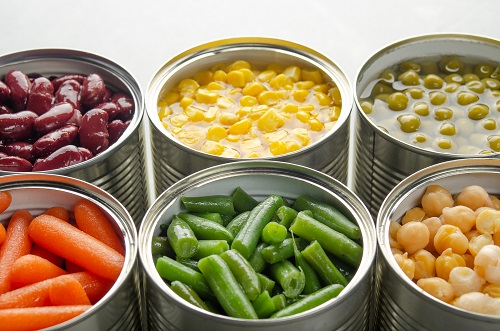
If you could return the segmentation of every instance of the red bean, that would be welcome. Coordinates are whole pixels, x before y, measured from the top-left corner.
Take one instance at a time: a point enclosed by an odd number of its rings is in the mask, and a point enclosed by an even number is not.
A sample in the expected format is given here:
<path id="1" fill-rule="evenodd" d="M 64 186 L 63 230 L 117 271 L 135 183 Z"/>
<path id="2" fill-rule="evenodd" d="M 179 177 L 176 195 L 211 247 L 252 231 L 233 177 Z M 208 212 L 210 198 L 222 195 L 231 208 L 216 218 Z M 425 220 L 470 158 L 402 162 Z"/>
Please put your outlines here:
<path id="1" fill-rule="evenodd" d="M 119 113 L 117 117 L 125 121 L 131 119 L 135 108 L 133 99 L 129 96 L 123 93 L 117 93 L 112 96 L 111 101 L 117 104 Z"/>
<path id="2" fill-rule="evenodd" d="M 68 122 L 74 115 L 74 108 L 72 104 L 67 102 L 62 102 L 54 105 L 44 114 L 40 116 L 35 120 L 34 125 L 35 130 L 40 134 L 45 134 L 59 128 Z"/>
<path id="3" fill-rule="evenodd" d="M 9 107 L 8 107 L 4 105 L 0 105 L 0 114 L 11 114 L 12 112 Z"/>
<path id="4" fill-rule="evenodd" d="M 61 168 L 70 166 L 84 161 L 88 159 L 87 157 L 90 152 L 86 151 L 82 151 L 81 148 L 77 147 L 74 145 L 68 145 L 58 149 L 51 154 L 45 158 L 40 158 L 35 161 L 32 171 L 43 171 Z"/>
<path id="5" fill-rule="evenodd" d="M 33 152 L 33 145 L 29 143 L 25 142 L 12 142 L 14 143 L 9 143 L 0 147 L 0 150 L 10 156 L 15 156 L 23 158 L 31 162 L 34 161 Z"/>
<path id="6" fill-rule="evenodd" d="M 72 104 L 76 109 L 81 109 L 80 98 L 81 84 L 77 81 L 73 79 L 70 79 L 63 82 L 60 86 L 55 95 L 56 102 L 68 102 Z"/>
<path id="7" fill-rule="evenodd" d="M 91 109 L 95 107 L 102 102 L 105 95 L 105 84 L 102 78 L 97 74 L 89 74 L 83 82 L 81 92 L 81 104 L 87 109 Z"/>
<path id="8" fill-rule="evenodd" d="M 83 74 L 65 74 L 52 79 L 51 81 L 56 91 L 60 88 L 61 84 L 67 80 L 76 80 L 78 83 L 83 84 L 83 82 L 87 76 Z"/>
<path id="9" fill-rule="evenodd" d="M 129 125 L 132 122 L 130 121 L 123 122 L 122 120 L 112 120 L 108 125 L 109 139 L 109 143 L 112 144 L 114 143 L 118 140 Z"/>
<path id="10" fill-rule="evenodd" d="M 38 157 L 47 155 L 52 153 L 64 146 L 72 144 L 76 139 L 78 135 L 78 127 L 71 125 L 66 125 L 46 134 L 34 142 L 33 147 L 33 152 L 34 156 Z"/>
<path id="11" fill-rule="evenodd" d="M 31 83 L 28 77 L 22 72 L 18 70 L 11 70 L 6 74 L 5 82 L 9 87 L 11 91 L 11 107 L 14 112 L 18 112 L 26 109 L 26 106 L 30 89 Z"/>
<path id="12" fill-rule="evenodd" d="M 4 114 L 0 115 L 0 138 L 3 138 L 11 140 L 23 140 L 29 138 L 33 135 L 34 123 L 36 118 L 38 117 L 37 114 L 31 111 L 19 111 L 21 112 L 10 114 Z"/>
<path id="13" fill-rule="evenodd" d="M 110 121 L 114 119 L 118 115 L 119 111 L 117 104 L 113 102 L 107 102 L 99 104 L 96 108 L 98 108 L 104 110 L 108 113 L 108 120 Z"/>
<path id="14" fill-rule="evenodd" d="M 95 155 L 105 150 L 109 145 L 109 139 L 108 141 L 109 134 L 107 129 L 108 117 L 108 113 L 102 109 L 96 108 L 89 111 L 83 115 L 79 131 L 80 145 L 89 150 Z"/>
<path id="15" fill-rule="evenodd" d="M 10 89 L 7 84 L 6 84 L 2 81 L 0 81 L 0 104 L 4 104 L 8 102 L 10 99 L 11 92 Z"/>
<path id="16" fill-rule="evenodd" d="M 15 156 L 7 156 L 0 158 L 0 171 L 21 172 L 28 172 L 32 170 L 32 164 L 28 161 L 26 159 Z"/>
<path id="17" fill-rule="evenodd" d="M 8 155 L 6 153 L 0 152 L 0 158 L 7 157 Z"/>
<path id="18" fill-rule="evenodd" d="M 33 80 L 29 94 L 26 109 L 34 112 L 39 115 L 46 113 L 52 105 L 54 101 L 54 89 L 52 84 L 46 77 L 40 77 Z"/>
<path id="19" fill-rule="evenodd" d="M 79 127 L 81 123 L 82 115 L 79 109 L 74 109 L 74 113 L 72 117 L 68 120 L 66 124 L 72 124 Z"/>
<path id="20" fill-rule="evenodd" d="M 111 98 L 113 94 L 113 92 L 106 87 L 105 90 L 105 92 L 102 102 L 110 102 L 111 100 Z"/>

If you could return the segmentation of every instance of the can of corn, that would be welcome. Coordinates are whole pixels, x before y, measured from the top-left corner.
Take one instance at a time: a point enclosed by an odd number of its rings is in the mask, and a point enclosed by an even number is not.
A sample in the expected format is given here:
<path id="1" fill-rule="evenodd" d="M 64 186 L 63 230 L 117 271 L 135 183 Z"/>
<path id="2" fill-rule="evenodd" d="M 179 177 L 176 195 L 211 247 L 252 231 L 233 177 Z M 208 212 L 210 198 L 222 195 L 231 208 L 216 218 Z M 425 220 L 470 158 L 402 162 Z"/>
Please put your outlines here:
<path id="1" fill-rule="evenodd" d="M 10 218 L 17 210 L 26 210 L 34 217 L 46 212 L 51 207 L 62 207 L 70 213 L 70 222 L 74 222 L 73 209 L 76 203 L 82 199 L 86 199 L 95 204 L 106 215 L 123 246 L 125 251 L 125 257 L 123 267 L 118 277 L 106 294 L 89 309 L 68 321 L 43 329 L 47 330 L 137 330 L 141 328 L 141 318 L 139 301 L 137 252 L 138 252 L 136 227 L 130 215 L 124 206 L 113 196 L 96 186 L 77 179 L 61 175 L 36 173 L 10 175 L 0 176 L 0 190 L 9 192 L 12 198 L 11 204 L 1 215 L 0 222 L 8 228 Z M 47 300 L 40 296 L 39 300 Z M 8 324 L 1 326 L 8 328 Z"/>
<path id="2" fill-rule="evenodd" d="M 477 158 L 498 157 L 500 150 L 498 130 L 500 123 L 498 82 L 500 70 L 498 59 L 500 55 L 500 42 L 494 39 L 472 35 L 456 34 L 433 34 L 418 36 L 398 41 L 379 50 L 363 64 L 356 77 L 355 88 L 356 115 L 353 187 L 373 215 L 377 215 L 380 206 L 389 191 L 400 181 L 409 175 L 425 167 L 444 161 L 462 158 Z"/>
<path id="3" fill-rule="evenodd" d="M 299 330 L 303 329 L 320 330 L 369 330 L 371 326 L 372 307 L 372 285 L 376 244 L 373 221 L 369 213 L 360 200 L 343 184 L 329 176 L 315 170 L 294 164 L 266 160 L 262 161 L 238 161 L 211 167 L 185 177 L 160 195 L 147 212 L 139 232 L 140 247 L 139 251 L 143 274 L 143 287 L 146 300 L 144 307 L 148 318 L 148 326 L 150 330 L 192 330 L 204 328 L 218 330 Z M 236 187 L 240 187 L 257 201 L 261 201 L 271 194 L 278 194 L 291 203 L 301 194 L 307 194 L 334 206 L 343 214 L 358 225 L 361 231 L 361 244 L 363 249 L 361 262 L 352 279 L 337 297 L 304 312 L 287 317 L 256 319 L 235 318 L 201 309 L 183 299 L 174 292 L 157 271 L 152 253 L 153 236 L 160 235 L 162 224 L 169 225 L 173 216 L 183 209 L 180 198 L 184 196 L 203 196 L 216 194 L 231 195 Z"/>
<path id="4" fill-rule="evenodd" d="M 462 159 L 448 161 L 425 168 L 406 178 L 393 188 L 381 206 L 376 227 L 379 253 L 377 259 L 378 269 L 376 277 L 377 300 L 376 311 L 376 320 L 377 330 L 441 330 L 448 328 L 455 330 L 468 330 L 472 329 L 489 330 L 497 330 L 500 322 L 499 302 L 496 302 L 496 316 L 485 310 L 487 305 L 481 306 L 481 299 L 470 304 L 467 311 L 464 305 L 457 307 L 459 300 L 464 302 L 467 291 L 481 291 L 481 285 L 474 290 L 465 290 L 459 286 L 475 286 L 472 280 L 459 284 L 448 277 L 456 297 L 447 303 L 437 296 L 431 295 L 431 291 L 425 291 L 425 280 L 411 280 L 396 261 L 394 249 L 394 234 L 391 235 L 391 223 L 399 223 L 408 211 L 421 205 L 422 198 L 430 185 L 437 185 L 446 189 L 454 198 L 468 186 L 481 186 L 491 197 L 500 195 L 500 161 L 496 159 Z M 436 286 L 436 292 L 446 293 L 449 289 L 446 280 L 444 286 Z M 439 274 L 430 270 L 428 276 L 433 282 Z M 473 270 L 479 272 L 477 267 L 467 265 L 469 275 Z M 481 297 L 489 293 L 483 288 L 484 292 L 472 294 Z M 489 300 L 500 300 L 493 292 Z M 463 264 L 449 264 L 461 267 L 463 272 Z M 472 255 L 470 249 L 464 255 Z M 432 241 L 435 247 L 436 241 L 435 236 Z M 419 253 L 412 253 L 408 259 Z M 499 209 L 498 202 L 493 208 Z M 477 209 L 476 214 L 480 213 L 482 209 Z M 436 258 L 436 271 L 438 261 Z M 471 238 L 470 245 L 474 242 Z M 491 238 L 492 234 L 487 235 Z"/>
<path id="5" fill-rule="evenodd" d="M 149 204 L 146 184 L 143 145 L 142 119 L 144 115 L 144 102 L 140 87 L 137 81 L 128 71 L 118 64 L 102 56 L 79 50 L 65 49 L 34 49 L 0 56 L 0 76 L 5 77 L 10 70 L 18 70 L 31 77 L 43 76 L 50 79 L 64 75 L 75 74 L 85 75 L 96 74 L 102 77 L 107 88 L 114 93 L 121 92 L 130 96 L 134 104 L 134 113 L 129 125 L 116 142 L 110 144 L 108 148 L 86 161 L 57 169 L 42 172 L 65 175 L 86 181 L 96 185 L 112 194 L 127 208 L 136 222 L 141 220 Z M 10 171 L 0 171 L 0 175 L 7 175 L 15 173 Z"/>
<path id="6" fill-rule="evenodd" d="M 150 81 L 146 94 L 146 104 L 151 130 L 151 139 L 156 195 L 185 176 L 211 166 L 243 159 L 265 159 L 295 163 L 317 169 L 345 183 L 347 179 L 349 140 L 349 125 L 353 99 L 349 81 L 338 65 L 317 51 L 289 41 L 265 38 L 248 37 L 214 41 L 194 47 L 172 58 L 159 68 Z"/>

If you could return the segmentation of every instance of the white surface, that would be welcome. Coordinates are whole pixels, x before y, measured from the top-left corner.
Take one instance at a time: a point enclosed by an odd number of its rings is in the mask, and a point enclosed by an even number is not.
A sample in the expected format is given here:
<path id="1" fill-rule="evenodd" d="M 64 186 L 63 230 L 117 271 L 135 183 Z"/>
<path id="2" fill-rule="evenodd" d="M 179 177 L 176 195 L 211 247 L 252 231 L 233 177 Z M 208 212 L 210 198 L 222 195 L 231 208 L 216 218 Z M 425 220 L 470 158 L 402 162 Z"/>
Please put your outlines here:
<path id="1" fill-rule="evenodd" d="M 381 48 L 398 40 L 421 34 L 449 32 L 473 34 L 500 39 L 500 2 L 496 0 L 421 0 L 417 1 L 389 0 L 379 1 L 297 0 L 211 1 L 180 0 L 176 1 L 161 0 L 123 1 L 89 0 L 71 1 L 53 0 L 3 0 L 1 12 L 1 32 L 0 55 L 35 48 L 71 48 L 84 50 L 104 56 L 122 65 L 135 76 L 144 92 L 150 79 L 159 67 L 172 57 L 185 50 L 208 41 L 233 37 L 250 36 L 278 38 L 293 41 L 314 49 L 328 56 L 342 68 L 353 85 L 357 72 L 365 60 Z"/>

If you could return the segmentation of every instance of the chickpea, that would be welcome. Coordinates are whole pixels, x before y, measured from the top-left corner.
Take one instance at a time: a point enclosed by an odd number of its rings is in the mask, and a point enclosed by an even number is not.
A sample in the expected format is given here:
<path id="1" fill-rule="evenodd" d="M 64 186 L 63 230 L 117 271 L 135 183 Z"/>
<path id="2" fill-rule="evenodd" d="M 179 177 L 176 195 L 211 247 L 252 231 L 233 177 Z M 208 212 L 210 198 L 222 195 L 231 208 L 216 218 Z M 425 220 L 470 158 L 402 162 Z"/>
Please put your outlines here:
<path id="1" fill-rule="evenodd" d="M 476 215 L 473 210 L 465 206 L 458 205 L 456 206 L 443 208 L 441 218 L 443 224 L 448 224 L 456 226 L 464 233 L 466 233 L 470 231 L 476 223 Z"/>
<path id="2" fill-rule="evenodd" d="M 417 251 L 426 247 L 429 241 L 429 230 L 426 225 L 419 222 L 410 222 L 401 226 L 401 227 L 397 233 L 397 241 L 404 247 L 405 251 L 411 254 L 415 253 Z"/>
<path id="3" fill-rule="evenodd" d="M 438 277 L 433 277 L 429 278 L 422 278 L 417 281 L 417 285 L 423 290 L 434 297 L 440 300 L 448 303 L 452 301 L 454 297 L 454 291 L 452 285 L 445 280 Z"/>
<path id="4" fill-rule="evenodd" d="M 486 294 L 479 292 L 471 292 L 463 295 L 457 298 L 453 303 L 456 307 L 472 312 L 483 314 L 488 314 L 492 315 L 500 313 L 494 309 L 493 310 L 492 300 L 498 300 L 490 297 Z"/>
<path id="5" fill-rule="evenodd" d="M 479 276 L 473 269 L 466 267 L 456 267 L 452 269 L 449 275 L 449 283 L 453 286 L 454 292 L 456 296 L 460 296 L 466 293 L 473 292 L 479 292 L 485 283 L 485 279 Z"/>
<path id="6" fill-rule="evenodd" d="M 442 225 L 442 223 L 439 217 L 431 217 L 422 221 L 422 223 L 428 227 L 429 231 L 429 242 L 425 249 L 431 252 L 435 252 L 436 251 L 434 245 L 434 239 L 437 232 Z"/>
<path id="7" fill-rule="evenodd" d="M 474 264 L 474 269 L 478 275 L 485 278 L 489 283 L 500 284 L 500 247 L 495 245 L 485 245 L 479 252 L 476 256 Z"/>
<path id="8" fill-rule="evenodd" d="M 476 227 L 479 232 L 493 235 L 495 233 L 500 231 L 500 211 L 490 208 L 486 208 L 478 213 L 476 219 Z"/>
<path id="9" fill-rule="evenodd" d="M 457 254 L 463 254 L 467 251 L 469 243 L 467 238 L 461 231 L 458 227 L 451 225 L 443 224 L 438 230 L 434 238 L 434 246 L 437 252 L 441 254 L 447 249 L 451 248 L 453 252 Z"/>
<path id="10" fill-rule="evenodd" d="M 433 254 L 428 251 L 424 249 L 421 249 L 409 257 L 414 261 L 415 267 L 414 280 L 418 280 L 424 278 L 434 277 L 436 275 L 435 268 L 435 263 L 436 259 Z"/>
<path id="11" fill-rule="evenodd" d="M 485 246 L 489 245 L 493 245 L 494 243 L 492 235 L 488 233 L 483 233 L 473 237 L 469 240 L 469 247 L 468 249 L 471 254 L 475 257 L 481 249 Z"/>
<path id="12" fill-rule="evenodd" d="M 404 250 L 404 247 L 398 242 L 397 238 L 397 234 L 400 228 L 401 228 L 401 224 L 396 222 L 391 221 L 390 224 L 389 229 L 389 233 L 390 247 L 395 249 Z"/>
<path id="13" fill-rule="evenodd" d="M 459 194 L 456 199 L 457 200 L 457 204 L 469 207 L 470 209 L 475 210 L 481 207 L 492 207 L 493 205 L 489 196 L 485 189 L 477 185 L 472 185 L 463 189 Z"/>
<path id="14" fill-rule="evenodd" d="M 453 198 L 449 191 L 442 187 L 438 185 L 429 185 L 426 189 L 421 199 L 421 204 L 423 209 L 428 216 L 441 216 L 443 208 L 448 207 L 452 207 L 454 204 Z"/>
<path id="15" fill-rule="evenodd" d="M 436 272 L 437 276 L 445 280 L 449 279 L 450 272 L 455 268 L 460 266 L 465 267 L 466 265 L 465 261 L 461 255 L 454 253 L 451 248 L 447 248 L 441 255 L 436 258 L 435 264 Z"/>
<path id="16" fill-rule="evenodd" d="M 412 280 L 414 276 L 415 272 L 415 266 L 414 261 L 409 258 L 408 257 L 408 253 L 403 253 L 405 254 L 395 254 L 394 257 L 397 263 L 401 269 L 410 280 Z"/>
<path id="17" fill-rule="evenodd" d="M 401 224 L 405 224 L 409 222 L 414 221 L 420 222 L 420 221 L 424 220 L 424 219 L 426 215 L 424 210 L 420 207 L 415 207 L 405 212 L 407 213 L 403 216 L 401 220 Z"/>

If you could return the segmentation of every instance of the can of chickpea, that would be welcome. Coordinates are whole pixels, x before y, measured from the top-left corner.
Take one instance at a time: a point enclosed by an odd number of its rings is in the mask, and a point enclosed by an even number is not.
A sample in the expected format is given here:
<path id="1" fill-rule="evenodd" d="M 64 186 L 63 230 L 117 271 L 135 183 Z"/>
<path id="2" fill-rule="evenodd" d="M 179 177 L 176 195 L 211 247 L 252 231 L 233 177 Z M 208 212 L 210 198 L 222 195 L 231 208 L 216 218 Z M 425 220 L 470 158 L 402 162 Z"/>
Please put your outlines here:
<path id="1" fill-rule="evenodd" d="M 65 49 L 34 49 L 0 56 L 0 176 L 29 171 L 66 175 L 92 183 L 109 192 L 122 202 L 137 222 L 141 220 L 149 204 L 145 176 L 142 123 L 144 103 L 140 87 L 134 77 L 120 65 L 102 56 L 79 50 Z M 9 129 L 13 123 L 18 128 L 12 133 Z"/>
<path id="2" fill-rule="evenodd" d="M 349 81 L 338 65 L 317 51 L 289 41 L 267 38 L 247 37 L 213 41 L 190 49 L 174 57 L 159 68 L 150 81 L 146 94 L 146 104 L 151 130 L 151 140 L 155 182 L 157 195 L 184 176 L 214 165 L 245 159 L 268 159 L 299 164 L 317 169 L 345 183 L 347 179 L 349 140 L 349 125 L 353 99 Z"/>
<path id="3" fill-rule="evenodd" d="M 377 330 L 441 330 L 445 329 L 462 330 L 497 330 L 500 322 L 500 304 L 498 270 L 500 258 L 500 199 L 500 159 L 465 159 L 448 161 L 425 168 L 406 178 L 394 187 L 382 204 L 376 226 L 379 253 L 377 258 L 378 270 L 376 277 L 377 300 L 376 317 Z"/>
<path id="4" fill-rule="evenodd" d="M 2 268 L 6 267 L 5 254 L 20 255 L 10 263 L 9 289 L 3 286 L 0 298 L 0 315 L 2 319 L 2 328 L 29 330 L 33 329 L 56 330 L 141 330 L 141 321 L 137 255 L 138 251 L 136 226 L 127 210 L 115 197 L 94 185 L 74 178 L 61 175 L 36 173 L 0 176 L 0 187 L 2 207 L 9 207 L 1 213 L 0 223 L 6 227 L 8 233 L 17 233 L 4 241 L 2 248 Z M 82 211 L 104 216 L 103 220 L 109 225 L 117 239 L 118 246 L 103 248 L 104 237 L 92 233 L 79 221 L 84 218 Z M 76 287 L 72 284 L 73 292 L 67 291 L 61 295 L 60 289 L 69 288 L 62 285 L 76 279 L 85 292 L 85 301 Z M 85 260 L 103 270 L 116 263 L 115 273 L 106 275 L 88 265 Z M 47 238 L 59 238 L 48 242 L 39 235 L 47 235 L 53 224 L 55 230 Z M 27 251 L 20 247 L 25 241 L 16 238 L 29 237 Z M 32 261 L 30 272 L 21 273 L 27 261 Z M 78 253 L 86 250 L 93 251 L 77 258 Z M 68 311 L 78 311 L 76 315 L 70 319 Z M 17 222 L 21 214 L 28 223 Z M 97 262 L 105 257 L 104 252 L 110 259 Z M 115 261 L 111 257 L 120 255 Z M 77 238 L 87 238 L 78 242 Z M 74 238 L 68 235 L 77 233 Z M 59 272 L 47 272 L 55 269 Z"/>
<path id="5" fill-rule="evenodd" d="M 465 158 L 477 158 L 500 157 L 500 137 L 498 133 L 500 122 L 500 65 L 500 41 L 485 37 L 460 34 L 432 34 L 418 36 L 396 42 L 378 51 L 363 64 L 356 77 L 355 88 L 356 117 L 353 185 L 354 189 L 375 217 L 387 193 L 402 179 L 423 168 L 444 161 Z"/>
<path id="6" fill-rule="evenodd" d="M 273 161 L 247 161 L 228 163 L 208 168 L 187 176 L 162 193 L 147 212 L 139 232 L 139 246 L 140 261 L 144 275 L 143 287 L 146 299 L 145 306 L 150 330 L 186 330 L 209 329 L 225 331 L 244 330 L 271 330 L 276 331 L 309 329 L 314 330 L 370 330 L 372 323 L 372 287 L 376 246 L 373 220 L 361 201 L 342 183 L 318 171 L 298 165 Z M 174 291 L 174 280 L 162 273 L 171 270 L 175 273 L 175 267 L 165 268 L 160 276 L 160 265 L 168 261 L 175 263 L 175 257 L 158 256 L 160 239 L 165 239 L 165 227 L 170 225 L 174 216 L 184 217 L 181 212 L 185 210 L 180 200 L 186 197 L 221 195 L 233 197 L 235 209 L 238 198 L 233 195 L 238 187 L 254 200 L 261 203 L 272 195 L 280 196 L 290 204 L 283 202 L 288 209 L 297 208 L 295 201 L 300 195 L 307 195 L 333 206 L 359 228 L 359 239 L 355 241 L 363 248 L 357 270 L 347 267 L 352 273 L 346 286 L 337 296 L 314 304 L 311 296 L 303 295 L 310 304 L 309 309 L 297 311 L 295 315 L 281 315 L 280 311 L 284 306 L 286 297 L 280 289 L 283 284 L 271 275 L 273 267 L 269 262 L 259 263 L 258 254 L 249 259 L 253 269 L 248 274 L 258 273 L 262 283 L 260 289 L 262 298 L 267 297 L 269 311 L 265 314 L 257 308 L 259 299 L 244 299 L 247 305 L 255 305 L 255 312 L 260 311 L 257 316 L 236 317 L 226 310 L 217 309 L 218 301 L 204 299 L 207 306 L 197 306 Z M 302 241 L 292 222 L 289 229 L 295 233 L 296 243 Z M 240 217 L 233 215 L 234 221 L 230 221 L 226 229 L 236 229 L 232 225 Z M 224 279 L 231 279 L 237 271 L 222 274 Z M 289 294 L 288 304 L 299 298 Z M 322 286 L 340 286 L 334 282 L 327 285 L 321 281 Z M 230 244 L 229 253 L 239 249 Z M 204 263 L 202 257 L 197 265 L 202 269 Z M 217 296 L 220 304 L 225 297 Z M 306 251 L 301 243 L 298 249 Z M 207 277 L 212 273 L 201 271 Z M 245 307 L 235 302 L 235 307 Z M 190 259 L 195 262 L 199 255 Z M 295 265 L 291 258 L 289 265 Z M 236 294 L 230 293 L 230 297 L 234 298 Z M 339 266 L 339 259 L 334 263 Z M 239 240 L 237 234 L 234 242 Z M 236 288 L 234 293 L 241 291 Z M 210 287 L 216 293 L 215 287 Z M 197 288 L 198 293 L 204 294 Z"/>

